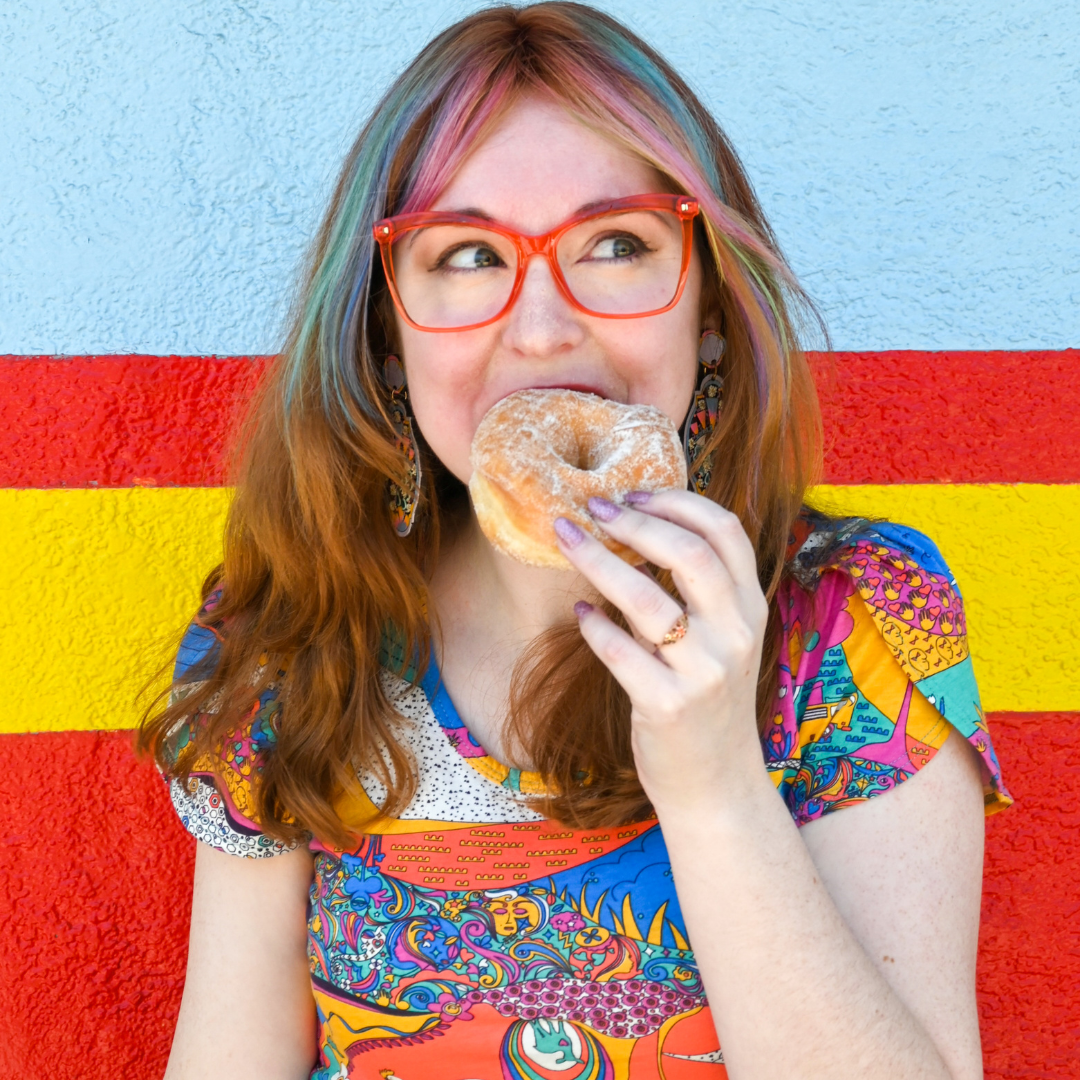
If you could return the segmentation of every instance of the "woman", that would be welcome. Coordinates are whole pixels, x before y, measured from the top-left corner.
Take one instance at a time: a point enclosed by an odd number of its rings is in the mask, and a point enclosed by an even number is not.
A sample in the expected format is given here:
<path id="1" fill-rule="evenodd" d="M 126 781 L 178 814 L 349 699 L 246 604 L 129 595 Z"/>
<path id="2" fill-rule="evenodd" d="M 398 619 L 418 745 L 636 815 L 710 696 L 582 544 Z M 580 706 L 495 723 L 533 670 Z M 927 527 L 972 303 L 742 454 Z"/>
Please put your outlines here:
<path id="1" fill-rule="evenodd" d="M 1008 805 L 971 676 L 960 597 L 932 543 L 902 527 L 830 520 L 801 506 L 818 450 L 813 388 L 791 315 L 800 298 L 732 150 L 699 101 L 655 53 L 610 18 L 582 5 L 555 3 L 477 13 L 436 38 L 393 85 L 351 152 L 315 247 L 289 339 L 252 412 L 223 565 L 207 580 L 205 605 L 181 647 L 172 702 L 143 728 L 198 848 L 187 980 L 168 1077 L 387 1077 L 414 1080 L 839 1076 L 974 1078 L 982 1075 L 974 986 L 984 810 Z M 485 413 L 514 390 L 558 386 L 658 408 L 688 432 L 694 489 L 589 502 L 594 525 L 644 556 L 652 570 L 641 574 L 566 517 L 554 523 L 570 571 L 526 567 L 495 551 L 480 530 L 465 493 L 472 436 Z M 676 243 L 675 208 L 694 217 L 685 278 L 660 306 L 633 296 L 619 276 Z M 513 239 L 557 232 L 584 242 L 521 258 Z M 574 276 L 583 264 L 613 281 L 604 311 Z"/>

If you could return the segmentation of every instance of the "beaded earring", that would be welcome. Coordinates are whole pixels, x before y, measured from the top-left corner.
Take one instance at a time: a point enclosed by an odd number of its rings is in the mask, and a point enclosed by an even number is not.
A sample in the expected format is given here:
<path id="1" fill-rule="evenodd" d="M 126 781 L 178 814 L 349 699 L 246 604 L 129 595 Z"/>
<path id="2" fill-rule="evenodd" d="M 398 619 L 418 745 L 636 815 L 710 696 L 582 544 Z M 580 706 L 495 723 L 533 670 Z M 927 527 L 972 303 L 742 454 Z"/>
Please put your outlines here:
<path id="1" fill-rule="evenodd" d="M 705 495 L 712 479 L 713 458 L 710 453 L 697 460 L 718 422 L 722 403 L 723 379 L 717 371 L 724 353 L 725 340 L 717 331 L 705 330 L 702 335 L 698 355 L 704 371 L 693 400 L 684 428 L 684 447 L 690 472 L 690 478 L 693 488 L 698 494 Z"/>
<path id="2" fill-rule="evenodd" d="M 388 495 L 391 518 L 395 532 L 400 537 L 408 536 L 413 526 L 420 496 L 420 488 L 422 473 L 416 438 L 413 431 L 413 422 L 406 405 L 407 397 L 405 373 L 400 360 L 391 354 L 384 363 L 384 378 L 391 392 L 390 417 L 396 436 L 396 446 L 406 459 L 407 469 L 407 487 L 403 488 L 394 480 L 388 481 Z"/>

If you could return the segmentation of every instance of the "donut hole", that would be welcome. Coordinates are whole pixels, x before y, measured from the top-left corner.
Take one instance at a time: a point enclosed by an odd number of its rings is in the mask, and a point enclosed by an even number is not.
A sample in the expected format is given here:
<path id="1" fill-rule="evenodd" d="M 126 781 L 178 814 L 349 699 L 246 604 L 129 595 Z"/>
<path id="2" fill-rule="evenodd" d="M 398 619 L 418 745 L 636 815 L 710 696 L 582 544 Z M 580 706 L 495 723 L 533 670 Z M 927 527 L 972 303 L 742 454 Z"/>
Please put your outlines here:
<path id="1" fill-rule="evenodd" d="M 556 456 L 570 468 L 581 471 L 590 472 L 598 470 L 608 458 L 606 439 L 596 437 L 597 433 L 584 430 L 577 432 L 571 430 L 565 433 L 569 436 L 563 444 L 555 448 Z"/>

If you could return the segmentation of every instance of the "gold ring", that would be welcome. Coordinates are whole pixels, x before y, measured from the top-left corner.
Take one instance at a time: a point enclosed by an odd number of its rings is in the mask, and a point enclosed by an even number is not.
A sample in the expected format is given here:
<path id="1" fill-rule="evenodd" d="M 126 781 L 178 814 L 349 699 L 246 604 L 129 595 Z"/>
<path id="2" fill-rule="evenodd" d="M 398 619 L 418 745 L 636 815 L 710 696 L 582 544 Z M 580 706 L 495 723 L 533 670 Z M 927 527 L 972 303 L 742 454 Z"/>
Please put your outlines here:
<path id="1" fill-rule="evenodd" d="M 686 634 L 688 630 L 688 616 L 686 612 L 683 612 L 673 625 L 663 637 L 659 644 L 660 646 L 673 644 L 681 640 Z"/>

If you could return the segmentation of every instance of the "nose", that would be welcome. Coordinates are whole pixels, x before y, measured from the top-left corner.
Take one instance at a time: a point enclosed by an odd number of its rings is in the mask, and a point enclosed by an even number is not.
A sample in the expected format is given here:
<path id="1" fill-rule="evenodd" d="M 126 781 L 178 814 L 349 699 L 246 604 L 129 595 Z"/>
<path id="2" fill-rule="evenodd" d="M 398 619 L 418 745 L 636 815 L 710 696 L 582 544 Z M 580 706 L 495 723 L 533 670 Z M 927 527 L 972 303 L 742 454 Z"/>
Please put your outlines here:
<path id="1" fill-rule="evenodd" d="M 528 258 L 520 292 L 508 315 L 503 335 L 503 344 L 521 354 L 538 358 L 557 354 L 572 349 L 584 340 L 585 333 L 577 312 L 561 292 L 546 258 L 538 253 Z"/>

